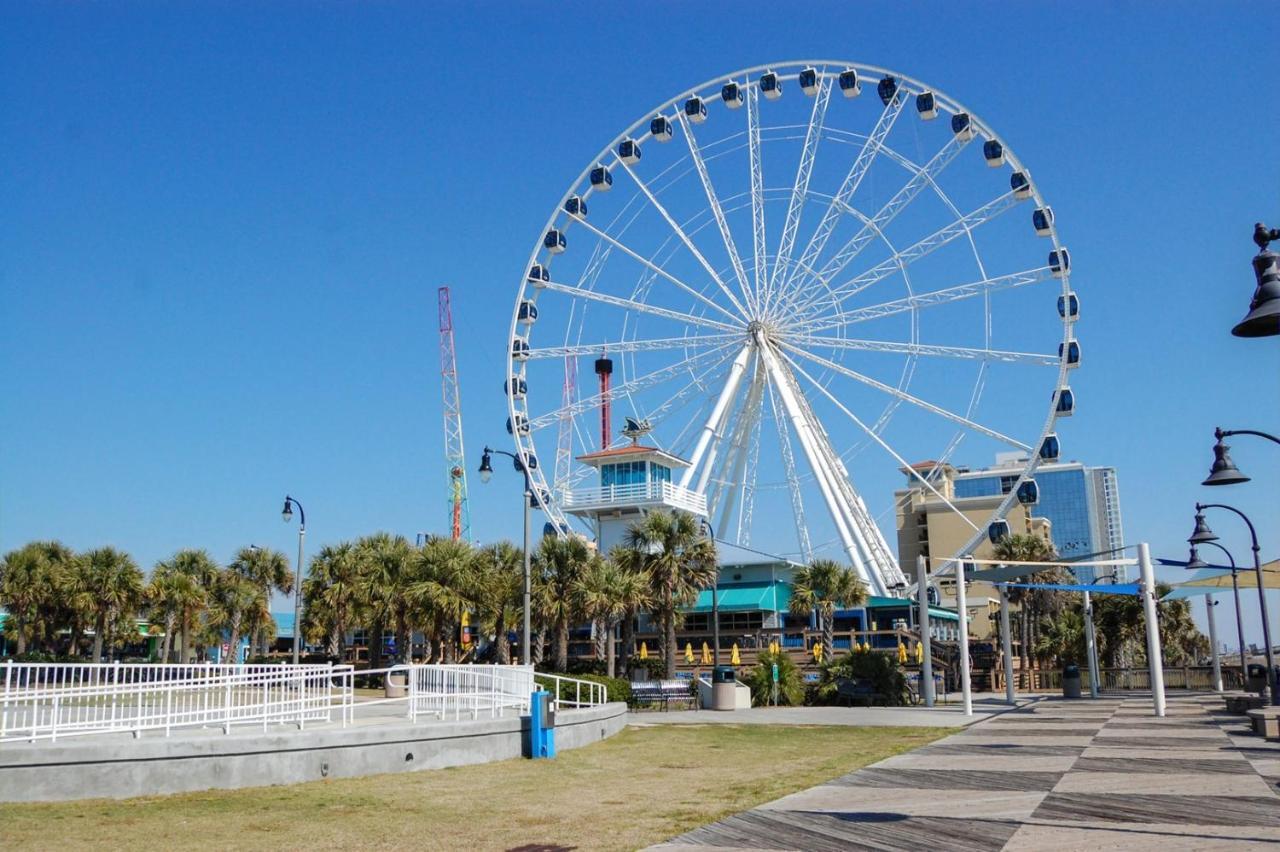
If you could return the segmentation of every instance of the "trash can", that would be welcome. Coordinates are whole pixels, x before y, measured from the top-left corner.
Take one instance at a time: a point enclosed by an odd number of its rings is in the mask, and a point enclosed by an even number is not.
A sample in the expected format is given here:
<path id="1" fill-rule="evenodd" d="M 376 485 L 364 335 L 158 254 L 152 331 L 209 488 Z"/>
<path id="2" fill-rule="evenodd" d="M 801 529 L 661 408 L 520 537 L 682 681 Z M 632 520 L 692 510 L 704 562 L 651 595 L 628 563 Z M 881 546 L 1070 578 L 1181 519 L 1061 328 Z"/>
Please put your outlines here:
<path id="1" fill-rule="evenodd" d="M 1252 663 L 1247 665 L 1245 687 L 1246 691 L 1262 694 L 1266 685 L 1266 667 L 1262 664 Z"/>
<path id="2" fill-rule="evenodd" d="M 714 666 L 712 673 L 712 705 L 710 709 L 720 711 L 731 711 L 735 709 L 736 703 L 736 670 L 730 666 Z"/>
<path id="3" fill-rule="evenodd" d="M 396 698 L 402 698 L 406 696 L 408 691 L 408 682 L 409 674 L 407 670 L 395 670 L 387 673 L 384 679 L 384 697 L 389 699 Z"/>
<path id="4" fill-rule="evenodd" d="M 1062 683 L 1063 697 L 1068 698 L 1080 698 L 1082 693 L 1081 686 L 1081 676 L 1079 667 L 1073 664 L 1069 664 L 1064 666 L 1062 673 Z"/>

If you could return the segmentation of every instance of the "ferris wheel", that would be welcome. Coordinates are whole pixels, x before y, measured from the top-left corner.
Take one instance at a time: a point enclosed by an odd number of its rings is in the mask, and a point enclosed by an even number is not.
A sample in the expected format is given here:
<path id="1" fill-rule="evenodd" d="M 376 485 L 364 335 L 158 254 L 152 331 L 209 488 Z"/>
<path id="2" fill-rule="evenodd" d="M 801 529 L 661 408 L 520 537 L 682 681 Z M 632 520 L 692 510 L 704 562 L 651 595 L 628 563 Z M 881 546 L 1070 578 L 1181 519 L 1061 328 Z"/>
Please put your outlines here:
<path id="1" fill-rule="evenodd" d="M 889 594 L 905 580 L 882 529 L 894 529 L 895 490 L 914 484 L 959 518 L 968 537 L 948 556 L 966 553 L 1000 524 L 1016 501 L 1034 502 L 1036 466 L 1061 452 L 1054 423 L 1075 410 L 1068 374 L 1081 360 L 1073 329 L 1080 310 L 1052 212 L 1024 164 L 986 122 L 944 92 L 895 71 L 837 61 L 803 61 L 744 69 L 704 83 L 650 109 L 589 161 L 552 211 L 521 274 L 509 334 L 508 429 L 527 468 L 536 501 L 556 531 L 573 529 L 572 494 L 598 471 L 577 459 L 631 442 L 610 425 L 615 413 L 643 426 L 646 442 L 687 462 L 670 484 L 705 499 L 705 514 L 718 538 L 804 560 L 823 553 L 850 561 L 874 594 Z M 1003 489 L 985 518 L 960 510 L 930 470 L 994 454 L 1002 454 Z"/>

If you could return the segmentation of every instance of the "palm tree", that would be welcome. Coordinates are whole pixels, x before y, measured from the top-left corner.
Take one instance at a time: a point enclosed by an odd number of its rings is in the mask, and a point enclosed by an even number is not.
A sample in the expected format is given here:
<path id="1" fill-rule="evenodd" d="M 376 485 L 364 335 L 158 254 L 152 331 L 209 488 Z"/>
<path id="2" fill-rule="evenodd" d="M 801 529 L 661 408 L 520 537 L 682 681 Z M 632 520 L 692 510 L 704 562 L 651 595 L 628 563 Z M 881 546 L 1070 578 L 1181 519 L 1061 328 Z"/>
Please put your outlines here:
<path id="1" fill-rule="evenodd" d="M 619 543 L 608 553 L 608 559 L 619 568 L 620 574 L 617 589 L 618 597 L 623 607 L 623 613 L 621 619 L 621 647 L 624 660 L 630 660 L 635 654 L 635 634 L 636 620 L 640 612 L 650 610 L 653 602 L 652 593 L 642 560 L 637 552 Z"/>
<path id="2" fill-rule="evenodd" d="M 186 585 L 188 591 L 181 595 L 181 601 L 177 611 L 177 624 L 181 634 L 179 663 L 190 661 L 191 641 L 199 625 L 199 620 L 207 601 L 209 591 L 222 570 L 205 550 L 185 549 L 177 552 L 168 560 L 157 565 L 157 570 L 185 575 L 192 583 Z M 188 587 L 194 584 L 194 591 Z"/>
<path id="3" fill-rule="evenodd" d="M 431 535 L 415 555 L 413 578 L 406 591 L 406 597 L 412 606 L 414 617 L 433 638 L 439 660 L 447 662 L 457 659 L 462 616 L 479 596 L 476 589 L 474 566 L 474 552 L 467 541 Z"/>
<path id="4" fill-rule="evenodd" d="M 95 630 L 92 657 L 94 663 L 101 660 L 104 638 L 115 620 L 135 617 L 142 601 L 143 589 L 143 574 L 130 555 L 109 547 L 102 547 L 90 551 L 77 561 L 73 571 L 82 576 L 79 585 L 93 590 L 94 598 L 85 611 L 92 617 Z"/>
<path id="5" fill-rule="evenodd" d="M 397 644 L 397 663 L 407 660 L 409 627 L 412 605 L 407 595 L 409 587 L 414 583 L 415 549 L 405 537 L 383 532 L 360 538 L 356 543 L 355 552 L 359 567 L 359 598 L 361 605 L 367 609 L 371 630 L 371 659 L 376 667 L 380 666 L 382 650 L 382 630 L 389 625 L 394 632 Z"/>
<path id="6" fill-rule="evenodd" d="M 654 511 L 629 527 L 626 536 L 626 545 L 634 554 L 635 564 L 643 565 L 652 595 L 651 613 L 657 616 L 663 630 L 663 644 L 668 678 L 674 678 L 676 673 L 676 629 L 681 607 L 693 603 L 699 592 L 714 582 L 718 568 L 714 542 L 703 535 L 697 520 L 690 514 L 678 510 L 673 512 Z"/>
<path id="7" fill-rule="evenodd" d="M 595 634 L 602 642 L 597 642 L 597 658 L 599 658 L 599 646 L 603 644 L 606 672 L 609 677 L 615 677 L 615 651 L 614 634 L 619 620 L 626 614 L 627 603 L 623 598 L 623 584 L 628 581 L 628 573 L 614 561 L 596 556 L 590 563 L 579 579 L 575 591 L 582 612 L 592 623 Z"/>
<path id="8" fill-rule="evenodd" d="M 344 656 L 346 631 L 358 612 L 360 596 L 360 567 L 355 545 L 349 542 L 342 542 L 337 545 L 325 545 L 311 561 L 308 576 L 302 585 L 307 619 L 320 626 L 331 653 L 341 661 Z"/>
<path id="9" fill-rule="evenodd" d="M 994 559 L 1018 563 L 1050 561 L 1057 557 L 1052 543 L 1038 536 L 1029 534 L 1013 534 L 1001 538 L 995 543 L 993 551 Z M 1032 634 L 1036 598 L 1031 589 L 1010 587 L 1007 592 L 1010 602 L 1019 606 L 1018 618 L 1021 638 L 1019 653 L 1020 665 L 1025 687 L 1030 689 L 1030 655 L 1033 649 Z M 1038 575 L 1032 575 L 1032 581 Z"/>
<path id="10" fill-rule="evenodd" d="M 1189 599 L 1160 600 L 1158 604 L 1158 623 L 1164 663 L 1174 665 L 1196 664 L 1210 649 L 1209 641 L 1200 631 L 1192 619 Z M 1158 586 L 1157 594 L 1160 599 L 1171 590 L 1169 586 Z"/>
<path id="11" fill-rule="evenodd" d="M 824 659 L 832 659 L 834 636 L 834 612 L 839 605 L 847 608 L 864 604 L 867 599 L 867 587 L 851 568 L 829 559 L 816 559 L 809 565 L 801 568 L 795 573 L 790 609 L 792 613 L 803 616 L 816 611 L 821 621 Z"/>
<path id="12" fill-rule="evenodd" d="M 191 609 L 202 607 L 205 599 L 205 591 L 194 576 L 174 570 L 169 562 L 162 561 L 156 564 L 144 593 L 144 601 L 149 610 L 151 622 L 163 624 L 163 634 L 160 661 L 166 663 L 170 661 L 174 633 L 183 613 Z"/>
<path id="13" fill-rule="evenodd" d="M 269 603 L 271 592 L 276 591 L 286 595 L 293 591 L 294 573 L 290 568 L 288 558 L 281 551 L 249 545 L 238 550 L 228 568 L 249 580 L 262 590 L 264 599 Z M 261 654 L 266 654 L 265 624 L 256 628 L 254 632 L 255 646 Z"/>
<path id="14" fill-rule="evenodd" d="M 473 561 L 473 570 L 477 576 L 477 603 L 491 622 L 495 639 L 496 663 L 507 664 L 511 661 L 510 643 L 508 637 L 509 624 L 514 623 L 514 617 L 523 608 L 523 554 L 512 542 L 502 541 L 476 551 Z"/>
<path id="15" fill-rule="evenodd" d="M 541 603 L 544 617 L 550 622 L 555 636 L 555 670 L 561 672 L 567 671 L 570 626 L 581 614 L 575 593 L 579 581 L 592 559 L 592 553 L 584 539 L 575 535 L 543 537 L 536 555 L 536 573 L 542 586 Z"/>
<path id="16" fill-rule="evenodd" d="M 7 554 L 0 566 L 0 605 L 5 608 L 16 635 L 16 653 L 27 653 L 29 643 L 51 648 L 54 637 L 70 616 L 70 609 L 62 604 L 59 590 L 65 574 L 74 559 L 74 552 L 56 540 L 30 543 Z"/>
<path id="17" fill-rule="evenodd" d="M 207 624 L 217 641 L 226 636 L 232 662 L 238 662 L 239 642 L 245 626 L 261 619 L 261 614 L 267 607 L 267 594 L 258 583 L 233 568 L 229 567 L 219 573 L 210 588 Z"/>

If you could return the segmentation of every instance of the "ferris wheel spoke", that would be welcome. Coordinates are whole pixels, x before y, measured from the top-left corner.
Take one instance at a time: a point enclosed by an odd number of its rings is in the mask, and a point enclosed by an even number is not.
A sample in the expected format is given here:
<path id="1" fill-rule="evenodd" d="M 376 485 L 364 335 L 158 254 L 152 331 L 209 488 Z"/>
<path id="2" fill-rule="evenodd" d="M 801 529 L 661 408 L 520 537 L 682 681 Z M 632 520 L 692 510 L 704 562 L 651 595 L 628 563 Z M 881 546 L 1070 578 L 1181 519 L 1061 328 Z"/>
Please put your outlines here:
<path id="1" fill-rule="evenodd" d="M 790 498 L 802 560 L 806 564 L 811 563 L 813 550 L 808 532 L 803 503 L 800 481 L 797 475 L 795 461 L 787 425 L 779 413 L 778 404 L 772 383 L 769 383 L 768 393 L 772 415 L 778 436 L 780 453 Z"/>
<path id="2" fill-rule="evenodd" d="M 731 357 L 733 352 L 728 349 L 734 341 L 728 341 L 665 367 L 649 372 L 612 386 L 609 394 L 611 398 L 619 398 L 669 381 L 681 372 L 697 368 L 700 374 L 709 374 Z M 585 412 L 598 409 L 604 400 L 604 395 L 598 393 L 587 397 L 570 401 L 558 409 L 531 419 L 529 425 L 531 431 L 537 431 L 555 424 L 563 417 L 574 417 Z"/>
<path id="3" fill-rule="evenodd" d="M 896 460 L 902 469 L 909 471 L 911 475 L 918 479 L 932 494 L 940 499 L 975 531 L 980 529 L 926 478 L 913 468 L 909 462 L 892 448 L 875 430 L 869 427 L 824 386 L 784 352 L 780 354 L 790 364 L 790 368 L 802 376 L 849 418 L 876 443 Z"/>
<path id="4" fill-rule="evenodd" d="M 1057 367 L 1062 361 L 1057 356 L 999 350 L 871 340 L 834 338 L 806 335 L 796 339 L 800 343 L 830 348 L 907 354 L 915 356 L 935 356 L 974 360 L 1014 362 Z"/>
<path id="5" fill-rule="evenodd" d="M 873 129 L 866 139 L 855 161 L 848 172 L 838 192 L 832 199 L 822 219 L 809 240 L 801 256 L 802 266 L 815 266 L 841 215 L 853 210 L 850 203 L 884 143 L 885 139 L 896 121 L 908 99 L 903 92 L 895 92 L 893 99 L 886 105 Z M 796 275 L 793 271 L 787 283 Z"/>
<path id="6" fill-rule="evenodd" d="M 921 308 L 934 307 L 1006 290 L 1019 288 L 1052 279 L 1052 270 L 1046 266 L 1038 268 L 1000 276 L 890 301 L 878 305 L 846 311 L 836 318 L 807 326 L 810 333 L 867 321 Z"/>
<path id="7" fill-rule="evenodd" d="M 728 254 L 744 296 L 753 313 L 758 310 L 758 292 L 754 292 L 748 283 L 741 259 L 723 211 L 721 203 L 711 181 L 701 149 L 698 144 L 690 123 L 685 119 L 683 111 L 677 111 L 676 115 L 682 129 L 693 162 Z M 744 317 L 750 315 L 744 311 Z"/>
<path id="8" fill-rule="evenodd" d="M 729 300 L 745 317 L 747 312 L 744 307 L 675 219 L 644 182 L 627 163 L 619 159 L 617 162 L 633 180 L 652 206 L 668 224 L 682 243 L 686 247 Z"/>
<path id="9" fill-rule="evenodd" d="M 719 312 L 735 323 L 740 323 L 742 317 L 736 316 L 724 307 L 673 275 L 663 268 L 582 218 L 574 219 L 576 224 L 580 225 L 611 245 L 617 248 L 659 276 L 666 279 L 693 297 Z"/>
<path id="10" fill-rule="evenodd" d="M 748 86 L 747 93 L 748 143 L 753 232 L 753 286 L 758 293 L 762 286 L 767 270 L 765 258 L 767 250 L 766 232 L 764 212 L 764 190 L 760 141 L 759 104 L 759 92 L 757 86 Z"/>
<path id="11" fill-rule="evenodd" d="M 842 303 L 859 292 L 960 237 L 970 233 L 977 228 L 1016 206 L 1020 200 L 1010 191 L 966 214 L 913 244 L 895 253 L 889 258 L 841 285 L 797 305 L 796 310 L 804 312 L 816 304 L 828 302 L 832 309 L 838 312 Z"/>
<path id="12" fill-rule="evenodd" d="M 858 231 L 819 271 L 823 282 L 830 282 L 871 242 L 876 232 L 869 226 L 873 223 L 881 230 L 909 205 L 922 190 L 933 183 L 935 179 L 968 143 L 968 139 L 957 135 L 952 137 L 926 164 L 918 169 L 901 189 L 871 218 L 871 222 Z"/>
<path id="13" fill-rule="evenodd" d="M 732 333 L 740 330 L 731 325 L 691 314 L 655 306 L 642 302 L 552 281 L 547 281 L 538 285 L 545 290 L 562 293 L 573 297 L 611 305 L 629 310 Z"/>
<path id="14" fill-rule="evenodd" d="M 786 217 L 777 252 L 764 294 L 764 310 L 768 312 L 775 298 L 775 287 L 779 286 L 778 276 L 780 269 L 789 278 L 788 261 L 792 253 L 820 139 L 831 92 L 832 77 L 824 76 L 819 84 L 808 124 Z"/>
<path id="15" fill-rule="evenodd" d="M 682 337 L 616 341 L 571 346 L 530 349 L 524 356 L 529 359 L 542 359 L 586 356 L 606 352 L 611 354 L 655 350 L 665 350 L 716 345 L 720 345 L 742 339 L 742 334 L 699 335 Z"/>
<path id="16" fill-rule="evenodd" d="M 781 346 L 785 349 L 835 372 L 956 423 L 966 428 L 1007 444 L 1023 451 L 1031 452 L 1032 448 L 1024 443 L 983 425 L 889 385 L 786 342 L 782 342 Z"/>

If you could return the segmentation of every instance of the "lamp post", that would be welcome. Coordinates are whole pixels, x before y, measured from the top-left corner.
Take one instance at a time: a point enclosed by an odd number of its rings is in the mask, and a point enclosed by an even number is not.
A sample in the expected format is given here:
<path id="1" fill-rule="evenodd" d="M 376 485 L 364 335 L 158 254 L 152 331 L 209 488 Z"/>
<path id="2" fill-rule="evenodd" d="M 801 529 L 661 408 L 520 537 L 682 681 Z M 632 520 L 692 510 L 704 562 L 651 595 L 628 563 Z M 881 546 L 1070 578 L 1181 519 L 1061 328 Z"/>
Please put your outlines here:
<path id="1" fill-rule="evenodd" d="M 1244 520 L 1250 532 L 1256 578 L 1257 580 L 1267 668 L 1267 681 L 1273 706 L 1280 706 L 1280 692 L 1277 688 L 1267 605 L 1265 595 L 1265 583 L 1260 558 L 1260 550 L 1255 528 L 1247 516 L 1239 510 L 1225 504 L 1206 504 L 1196 503 L 1195 529 L 1188 541 L 1192 544 L 1198 544 L 1217 541 L 1219 537 L 1214 534 L 1205 521 L 1203 511 L 1210 508 L 1217 508 L 1233 512 Z"/>
<path id="2" fill-rule="evenodd" d="M 483 452 L 479 473 L 482 483 L 490 482 L 493 472 L 491 456 L 495 453 L 507 456 L 513 460 L 515 469 L 524 475 L 523 520 L 523 570 L 524 576 L 523 607 L 522 661 L 523 665 L 532 665 L 531 644 L 531 568 L 530 545 L 530 509 L 533 493 L 528 472 L 522 459 L 514 454 L 485 446 Z"/>
<path id="3" fill-rule="evenodd" d="M 1252 261 L 1256 282 L 1256 288 L 1251 301 L 1249 313 L 1232 330 L 1232 334 L 1238 337 L 1259 337 L 1280 335 L 1280 255 L 1268 249 L 1269 242 L 1280 240 L 1280 229 L 1271 229 L 1260 223 L 1256 223 L 1253 238 L 1260 251 Z"/>
<path id="4" fill-rule="evenodd" d="M 1246 670 L 1245 645 L 1242 622 L 1242 613 L 1238 582 L 1238 569 L 1234 558 L 1227 548 L 1216 541 L 1204 541 L 1203 544 L 1208 544 L 1222 551 L 1227 557 L 1230 567 L 1237 625 L 1241 673 L 1241 681 L 1243 685 Z M 1198 570 L 1211 567 L 1198 556 L 1197 545 L 1192 544 L 1189 559 L 1187 566 L 1188 570 Z"/>
<path id="5" fill-rule="evenodd" d="M 719 665 L 720 639 L 718 612 L 718 587 L 719 567 L 717 566 L 712 588 L 712 608 L 711 615 L 713 627 L 713 667 Z M 703 534 L 714 542 L 715 536 L 714 528 L 707 519 L 702 518 Z"/>
<path id="6" fill-rule="evenodd" d="M 291 521 L 293 513 L 292 507 L 296 505 L 300 516 L 294 602 L 294 636 L 292 656 L 293 665 L 299 665 L 302 634 L 300 615 L 300 609 L 304 568 L 303 563 L 304 541 L 306 528 L 305 513 L 302 504 L 290 496 L 286 494 L 282 515 L 283 521 L 287 523 Z"/>

